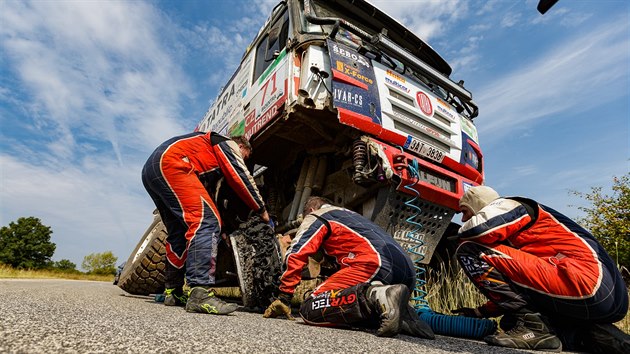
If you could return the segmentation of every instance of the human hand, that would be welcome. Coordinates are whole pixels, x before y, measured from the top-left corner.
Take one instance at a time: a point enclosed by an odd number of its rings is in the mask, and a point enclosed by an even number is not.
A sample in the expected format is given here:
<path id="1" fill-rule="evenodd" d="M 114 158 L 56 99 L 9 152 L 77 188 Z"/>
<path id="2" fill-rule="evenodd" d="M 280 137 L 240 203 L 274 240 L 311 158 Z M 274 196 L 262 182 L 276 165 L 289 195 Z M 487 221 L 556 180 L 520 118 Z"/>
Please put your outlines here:
<path id="1" fill-rule="evenodd" d="M 230 238 L 229 237 L 226 233 L 222 233 L 221 236 L 223 240 L 226 244 L 229 249 L 231 246 Z"/>
<path id="2" fill-rule="evenodd" d="M 265 209 L 260 215 L 260 217 L 265 223 L 269 223 L 270 222 L 270 218 L 268 213 Z"/>
<path id="3" fill-rule="evenodd" d="M 288 320 L 295 320 L 291 314 L 291 307 L 290 303 L 291 295 L 289 294 L 281 293 L 276 300 L 271 303 L 265 311 L 263 315 L 264 318 L 275 318 L 282 315 L 286 316 Z"/>
<path id="4" fill-rule="evenodd" d="M 470 317 L 477 318 L 482 318 L 484 317 L 482 313 L 476 308 L 474 308 L 463 307 L 457 309 L 451 310 L 451 313 L 456 314 L 460 316 Z"/>

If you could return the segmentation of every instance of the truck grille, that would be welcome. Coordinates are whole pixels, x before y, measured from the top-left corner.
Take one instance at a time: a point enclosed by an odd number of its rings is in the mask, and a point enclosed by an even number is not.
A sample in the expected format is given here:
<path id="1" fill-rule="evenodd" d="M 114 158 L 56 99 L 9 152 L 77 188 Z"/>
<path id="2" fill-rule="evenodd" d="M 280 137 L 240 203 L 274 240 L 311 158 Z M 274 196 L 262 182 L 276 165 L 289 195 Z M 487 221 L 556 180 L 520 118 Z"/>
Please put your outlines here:
<path id="1" fill-rule="evenodd" d="M 456 145 L 451 139 L 451 133 L 438 126 L 421 119 L 410 112 L 392 103 L 392 113 L 391 115 L 394 121 L 394 127 L 400 131 L 418 138 L 437 147 L 448 154 L 451 152 L 451 145 Z"/>

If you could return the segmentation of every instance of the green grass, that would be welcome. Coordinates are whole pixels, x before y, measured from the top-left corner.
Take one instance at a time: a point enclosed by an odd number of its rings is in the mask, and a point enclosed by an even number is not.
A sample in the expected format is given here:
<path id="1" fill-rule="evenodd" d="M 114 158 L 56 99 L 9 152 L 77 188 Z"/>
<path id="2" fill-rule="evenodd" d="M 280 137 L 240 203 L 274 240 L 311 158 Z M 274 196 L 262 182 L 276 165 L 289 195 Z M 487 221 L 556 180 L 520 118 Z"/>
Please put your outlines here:
<path id="1" fill-rule="evenodd" d="M 88 274 L 77 271 L 42 270 L 22 269 L 17 269 L 4 265 L 0 265 L 0 279 L 65 279 L 80 280 L 103 281 L 113 282 L 113 275 L 102 275 Z"/>

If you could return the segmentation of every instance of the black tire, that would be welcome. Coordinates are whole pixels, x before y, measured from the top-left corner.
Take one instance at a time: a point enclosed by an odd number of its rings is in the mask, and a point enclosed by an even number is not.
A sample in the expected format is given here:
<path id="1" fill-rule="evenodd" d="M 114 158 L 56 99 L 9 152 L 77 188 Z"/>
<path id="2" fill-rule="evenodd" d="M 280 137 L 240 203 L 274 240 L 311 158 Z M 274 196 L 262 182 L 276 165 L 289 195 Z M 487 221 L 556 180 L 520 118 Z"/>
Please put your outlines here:
<path id="1" fill-rule="evenodd" d="M 456 236 L 461 225 L 451 222 L 446 229 L 441 238 L 433 254 L 433 256 L 429 263 L 429 267 L 436 271 L 446 271 L 450 273 L 455 272 L 459 269 L 459 265 L 455 257 L 455 251 L 458 245 L 457 240 L 452 238 Z"/>
<path id="2" fill-rule="evenodd" d="M 264 310 L 273 300 L 277 294 L 281 269 L 280 247 L 272 228 L 257 216 L 253 216 L 248 221 L 241 224 L 237 230 L 230 235 L 239 281 L 244 306 L 260 311 Z"/>
<path id="3" fill-rule="evenodd" d="M 128 259 L 120 275 L 118 282 L 118 286 L 123 290 L 131 294 L 138 295 L 145 295 L 162 293 L 164 290 L 164 285 L 165 253 L 166 255 L 165 245 L 167 233 L 159 215 L 156 213 L 153 221 Z"/>

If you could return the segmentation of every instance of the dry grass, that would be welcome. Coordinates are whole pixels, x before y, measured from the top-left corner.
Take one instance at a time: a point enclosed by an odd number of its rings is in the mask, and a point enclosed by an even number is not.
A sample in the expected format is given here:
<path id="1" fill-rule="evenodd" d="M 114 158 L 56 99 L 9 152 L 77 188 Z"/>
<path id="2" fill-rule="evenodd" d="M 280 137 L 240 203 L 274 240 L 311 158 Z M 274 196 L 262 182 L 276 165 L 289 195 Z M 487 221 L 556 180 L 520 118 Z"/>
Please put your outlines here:
<path id="1" fill-rule="evenodd" d="M 8 278 L 16 279 L 65 279 L 80 280 L 103 281 L 113 282 L 113 275 L 99 275 L 87 274 L 76 271 L 74 272 L 65 272 L 53 270 L 41 270 L 21 269 L 17 269 L 4 265 L 0 265 L 0 279 L 10 279 Z"/>
<path id="2" fill-rule="evenodd" d="M 443 266 L 439 271 L 435 271 L 428 269 L 428 277 L 427 286 L 428 292 L 426 299 L 433 311 L 446 314 L 450 314 L 451 309 L 466 307 L 475 307 L 486 302 L 487 300 L 468 279 L 461 268 L 457 267 L 454 269 L 446 270 Z"/>
<path id="3" fill-rule="evenodd" d="M 450 314 L 450 310 L 461 307 L 475 307 L 488 301 L 474 286 L 466 276 L 461 268 L 455 267 L 458 269 L 448 271 L 443 268 L 438 271 L 428 271 L 428 280 L 427 285 L 428 293 L 426 297 L 432 310 L 439 313 Z M 630 334 L 630 313 L 625 318 L 614 324 L 623 331 Z"/>

